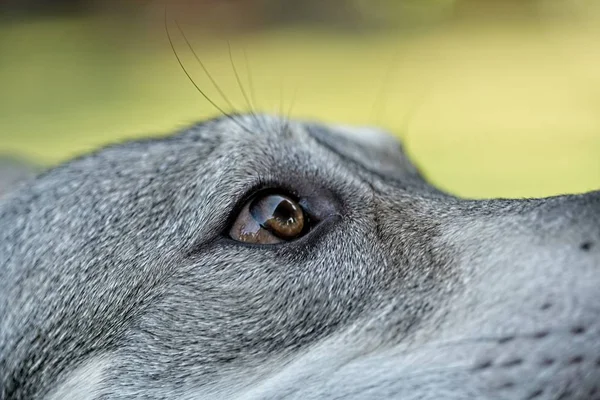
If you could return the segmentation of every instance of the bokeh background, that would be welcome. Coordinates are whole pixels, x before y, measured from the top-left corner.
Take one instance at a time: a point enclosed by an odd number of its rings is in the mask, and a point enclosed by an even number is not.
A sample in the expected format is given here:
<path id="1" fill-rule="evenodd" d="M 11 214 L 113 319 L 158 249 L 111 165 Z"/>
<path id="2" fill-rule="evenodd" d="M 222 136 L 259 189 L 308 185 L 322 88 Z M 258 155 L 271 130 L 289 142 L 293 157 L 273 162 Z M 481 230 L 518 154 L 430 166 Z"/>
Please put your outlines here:
<path id="1" fill-rule="evenodd" d="M 454 193 L 470 197 L 528 197 L 600 189 L 600 0 L 192 0 L 182 1 L 104 0 L 0 0 L 0 153 L 10 153 L 48 166 L 111 142 L 142 136 L 156 136 L 220 113 L 198 93 L 177 62 L 165 32 L 165 14 L 177 53 L 197 85 L 225 111 L 257 110 L 325 121 L 381 126 L 402 138 L 409 153 L 433 183 Z M 223 99 L 210 78 L 214 79 L 227 99 Z M 246 100 L 235 75 L 236 71 L 246 93 Z"/>

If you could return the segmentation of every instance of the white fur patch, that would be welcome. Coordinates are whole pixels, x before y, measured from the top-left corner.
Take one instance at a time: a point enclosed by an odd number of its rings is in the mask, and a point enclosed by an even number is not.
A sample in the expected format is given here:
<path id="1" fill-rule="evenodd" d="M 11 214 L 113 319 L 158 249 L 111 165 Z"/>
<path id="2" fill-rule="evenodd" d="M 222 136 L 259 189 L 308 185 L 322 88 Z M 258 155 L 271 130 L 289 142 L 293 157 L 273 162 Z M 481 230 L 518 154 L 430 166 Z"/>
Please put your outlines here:
<path id="1" fill-rule="evenodd" d="M 110 365 L 110 358 L 106 356 L 99 356 L 85 362 L 74 370 L 64 376 L 54 389 L 45 397 L 45 400 L 91 400 L 96 398 L 100 391 L 104 372 Z"/>

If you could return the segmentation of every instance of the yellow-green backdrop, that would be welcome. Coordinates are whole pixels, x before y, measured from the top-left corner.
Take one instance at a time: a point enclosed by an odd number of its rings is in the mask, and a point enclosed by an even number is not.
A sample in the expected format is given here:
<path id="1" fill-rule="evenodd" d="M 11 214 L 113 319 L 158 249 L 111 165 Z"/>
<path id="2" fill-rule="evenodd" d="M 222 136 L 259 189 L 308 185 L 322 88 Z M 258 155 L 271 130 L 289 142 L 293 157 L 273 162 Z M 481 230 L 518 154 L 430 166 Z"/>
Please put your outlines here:
<path id="1" fill-rule="evenodd" d="M 449 191 L 468 197 L 511 197 L 540 196 L 600 189 L 600 14 L 595 6 L 574 11 L 568 7 L 537 18 L 496 17 L 491 13 L 456 19 L 421 29 L 388 29 L 344 32 L 313 27 L 282 27 L 242 33 L 210 34 L 187 21 L 181 24 L 196 52 L 238 112 L 249 108 L 241 93 L 230 60 L 229 49 L 247 92 L 252 88 L 256 110 L 342 123 L 379 125 L 404 139 L 407 149 L 432 182 Z M 110 142 L 132 137 L 164 134 L 174 128 L 218 114 L 193 87 L 179 67 L 167 41 L 161 12 L 149 12 L 146 18 L 133 22 L 125 18 L 90 15 L 16 20 L 0 24 L 0 152 L 16 153 L 46 164 L 52 164 Z M 229 110 L 187 47 L 174 24 L 170 22 L 176 49 L 198 85 L 225 109 Z"/>

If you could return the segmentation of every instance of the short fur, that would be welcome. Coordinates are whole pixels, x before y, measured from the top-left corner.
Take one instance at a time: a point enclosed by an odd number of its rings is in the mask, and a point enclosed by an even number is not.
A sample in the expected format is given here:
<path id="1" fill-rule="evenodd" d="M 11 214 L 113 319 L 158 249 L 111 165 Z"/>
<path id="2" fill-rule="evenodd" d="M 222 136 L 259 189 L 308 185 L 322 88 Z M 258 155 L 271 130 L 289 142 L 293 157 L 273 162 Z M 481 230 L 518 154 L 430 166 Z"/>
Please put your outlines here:
<path id="1" fill-rule="evenodd" d="M 430 187 L 393 138 L 372 129 L 334 126 L 262 115 L 215 119 L 201 123 L 167 138 L 125 143 L 67 162 L 15 188 L 0 198 L 0 399 L 28 399 L 428 399 L 596 399 L 600 394 L 600 193 L 521 200 L 465 200 Z M 262 187 L 280 188 L 311 200 L 328 216 L 302 239 L 278 245 L 247 245 L 227 238 L 228 227 L 248 196 Z"/>

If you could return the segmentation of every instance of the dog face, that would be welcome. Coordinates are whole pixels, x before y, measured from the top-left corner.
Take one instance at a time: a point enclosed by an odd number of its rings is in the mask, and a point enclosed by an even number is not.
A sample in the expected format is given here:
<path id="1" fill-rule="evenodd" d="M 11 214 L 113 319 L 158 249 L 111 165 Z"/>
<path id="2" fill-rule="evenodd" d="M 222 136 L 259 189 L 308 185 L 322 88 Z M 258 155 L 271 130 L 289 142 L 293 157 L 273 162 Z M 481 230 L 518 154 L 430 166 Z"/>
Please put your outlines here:
<path id="1" fill-rule="evenodd" d="M 45 173 L 0 200 L 0 375 L 3 398 L 86 399 L 199 399 L 210 398 L 263 399 L 384 398 L 423 399 L 591 399 L 600 394 L 600 192 L 535 200 L 462 200 L 441 192 L 426 183 L 394 139 L 378 131 L 251 115 L 206 121 L 168 138 L 122 144 L 70 162 Z"/>

